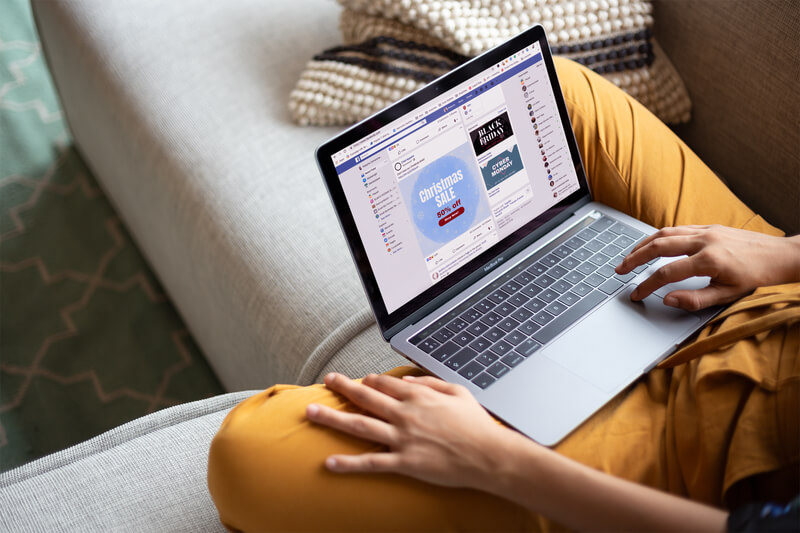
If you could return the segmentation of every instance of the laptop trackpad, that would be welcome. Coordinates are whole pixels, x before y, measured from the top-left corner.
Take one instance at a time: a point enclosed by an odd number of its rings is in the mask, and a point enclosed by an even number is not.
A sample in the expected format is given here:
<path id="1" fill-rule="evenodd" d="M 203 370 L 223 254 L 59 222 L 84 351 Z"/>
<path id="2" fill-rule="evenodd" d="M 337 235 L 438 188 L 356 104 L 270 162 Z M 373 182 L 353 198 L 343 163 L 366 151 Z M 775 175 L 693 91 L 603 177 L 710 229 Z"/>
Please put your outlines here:
<path id="1" fill-rule="evenodd" d="M 702 320 L 695 314 L 665 306 L 660 297 L 653 295 L 638 303 L 631 302 L 629 296 L 634 287 L 629 287 L 546 348 L 542 353 L 606 392 L 614 392 L 634 379 L 660 356 L 672 350 L 688 330 L 699 324 Z"/>

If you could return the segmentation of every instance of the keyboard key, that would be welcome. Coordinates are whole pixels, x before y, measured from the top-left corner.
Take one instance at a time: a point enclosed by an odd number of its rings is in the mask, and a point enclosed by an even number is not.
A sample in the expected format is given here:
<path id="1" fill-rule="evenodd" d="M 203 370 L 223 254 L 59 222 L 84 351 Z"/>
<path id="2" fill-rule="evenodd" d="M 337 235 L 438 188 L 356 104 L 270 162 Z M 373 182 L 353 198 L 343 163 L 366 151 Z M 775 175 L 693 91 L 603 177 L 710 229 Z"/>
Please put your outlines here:
<path id="1" fill-rule="evenodd" d="M 547 266 L 551 267 L 555 265 L 560 261 L 560 257 L 552 253 L 544 257 L 540 262 Z"/>
<path id="2" fill-rule="evenodd" d="M 613 294 L 615 292 L 625 284 L 613 278 L 607 280 L 597 288 L 609 295 Z"/>
<path id="3" fill-rule="evenodd" d="M 614 244 L 610 244 L 604 248 L 600 251 L 610 257 L 614 257 L 622 252 L 622 248 Z"/>
<path id="4" fill-rule="evenodd" d="M 645 235 L 644 233 L 631 227 L 625 224 L 622 229 L 622 233 L 627 236 L 637 241 L 644 237 Z"/>
<path id="5" fill-rule="evenodd" d="M 501 340 L 493 345 L 490 349 L 490 351 L 495 353 L 496 355 L 501 356 L 505 354 L 514 348 L 511 344 L 504 340 Z"/>
<path id="6" fill-rule="evenodd" d="M 568 272 L 568 269 L 563 268 L 562 265 L 555 265 L 548 273 L 549 276 L 555 279 L 561 278 L 563 276 Z"/>
<path id="7" fill-rule="evenodd" d="M 472 308 L 470 308 L 465 312 L 460 315 L 460 318 L 466 322 L 470 323 L 474 322 L 483 314 Z"/>
<path id="8" fill-rule="evenodd" d="M 629 237 L 625 235 L 621 235 L 621 236 L 617 238 L 613 243 L 623 249 L 627 248 L 635 243 L 635 241 Z"/>
<path id="9" fill-rule="evenodd" d="M 546 302 L 543 301 L 537 298 L 534 298 L 527 303 L 526 303 L 524 307 L 529 310 L 535 313 L 541 311 L 546 306 Z"/>
<path id="10" fill-rule="evenodd" d="M 572 249 L 566 246 L 562 245 L 558 247 L 552 252 L 552 253 L 562 259 L 568 256 L 572 253 Z"/>
<path id="11" fill-rule="evenodd" d="M 464 366 L 478 355 L 474 350 L 466 347 L 447 360 L 446 360 L 444 364 L 454 370 L 457 370 Z"/>
<path id="12" fill-rule="evenodd" d="M 497 380 L 485 372 L 483 372 L 477 377 L 471 381 L 480 388 L 485 389 Z"/>
<path id="13" fill-rule="evenodd" d="M 548 312 L 552 315 L 556 316 L 562 313 L 569 307 L 563 304 L 558 301 L 554 301 L 548 305 L 544 310 Z"/>
<path id="14" fill-rule="evenodd" d="M 555 279 L 546 274 L 541 276 L 534 281 L 535 284 L 543 288 L 547 287 L 555 281 Z"/>
<path id="15" fill-rule="evenodd" d="M 525 295 L 529 297 L 534 297 L 542 291 L 542 288 L 532 283 L 522 289 L 520 292 Z"/>
<path id="16" fill-rule="evenodd" d="M 598 232 L 601 232 L 609 228 L 614 225 L 616 221 L 609 217 L 603 216 L 597 220 L 588 227 Z"/>
<path id="17" fill-rule="evenodd" d="M 560 294 L 550 289 L 545 289 L 538 297 L 540 299 L 548 303 L 558 298 L 559 295 Z"/>
<path id="18" fill-rule="evenodd" d="M 593 255 L 595 252 L 589 250 L 585 248 L 580 249 L 575 251 L 571 256 L 580 261 L 584 261 Z"/>
<path id="19" fill-rule="evenodd" d="M 601 252 L 599 252 L 589 258 L 589 262 L 599 267 L 599 266 L 604 265 L 607 261 L 612 259 Z"/>
<path id="20" fill-rule="evenodd" d="M 456 353 L 460 348 L 460 346 L 454 342 L 450 341 L 444 344 L 429 354 L 439 361 L 443 361 Z"/>
<path id="21" fill-rule="evenodd" d="M 605 244 L 609 244 L 617 238 L 617 235 L 608 231 L 604 231 L 598 235 L 595 239 Z"/>
<path id="22" fill-rule="evenodd" d="M 541 326 L 532 320 L 528 320 L 520 325 L 517 331 L 519 331 L 525 335 L 528 336 L 532 335 L 535 331 L 537 331 Z"/>
<path id="23" fill-rule="evenodd" d="M 605 245 L 602 242 L 594 240 L 590 241 L 585 244 L 583 249 L 585 249 L 595 253 L 600 251 Z"/>
<path id="24" fill-rule="evenodd" d="M 499 378 L 506 374 L 511 369 L 498 361 L 493 364 L 487 368 L 487 372 L 496 378 Z"/>
<path id="25" fill-rule="evenodd" d="M 505 356 L 501 359 L 502 363 L 511 368 L 515 367 L 524 360 L 523 356 L 515 352 L 511 352 Z"/>
<path id="26" fill-rule="evenodd" d="M 506 317 L 496 325 L 507 333 L 519 326 L 519 322 L 511 317 Z"/>
<path id="27" fill-rule="evenodd" d="M 489 351 L 485 351 L 478 356 L 475 360 L 485 366 L 489 366 L 500 358 L 495 354 Z"/>
<path id="28" fill-rule="evenodd" d="M 492 310 L 484 315 L 481 319 L 483 323 L 489 326 L 493 326 L 502 319 L 502 316 Z"/>
<path id="29" fill-rule="evenodd" d="M 638 274 L 644 271 L 648 266 L 647 264 L 643 264 L 645 265 L 641 265 L 633 269 L 633 272 L 637 274 Z"/>
<path id="30" fill-rule="evenodd" d="M 476 322 L 468 326 L 465 331 L 467 331 L 476 336 L 482 335 L 483 333 L 489 329 L 490 327 L 479 321 Z"/>
<path id="31" fill-rule="evenodd" d="M 515 294 L 510 297 L 508 301 L 516 307 L 520 307 L 524 305 L 530 298 L 530 297 L 525 294 L 521 292 Z"/>
<path id="32" fill-rule="evenodd" d="M 524 322 L 534 314 L 534 313 L 523 307 L 520 307 L 512 313 L 509 316 L 520 322 Z"/>
<path id="33" fill-rule="evenodd" d="M 540 262 L 535 264 L 526 270 L 529 273 L 537 277 L 545 273 L 549 268 L 548 266 L 543 264 Z"/>
<path id="34" fill-rule="evenodd" d="M 625 275 L 616 274 L 615 273 L 614 278 L 624 283 L 626 283 L 633 279 L 636 275 L 634 272 L 630 272 L 632 273 L 624 274 Z"/>
<path id="35" fill-rule="evenodd" d="M 622 228 L 626 225 L 620 222 L 617 222 L 608 229 L 612 232 L 616 234 L 623 234 Z"/>
<path id="36" fill-rule="evenodd" d="M 496 304 L 487 299 L 482 299 L 479 303 L 475 305 L 475 308 L 482 313 L 485 313 L 491 310 Z"/>
<path id="37" fill-rule="evenodd" d="M 471 380 L 476 377 L 482 372 L 484 367 L 475 361 L 471 361 L 460 370 L 459 369 L 458 374 L 469 380 Z"/>
<path id="38" fill-rule="evenodd" d="M 588 285 L 584 283 L 579 283 L 572 288 L 572 292 L 582 297 L 588 294 L 592 291 L 592 288 Z"/>
<path id="39" fill-rule="evenodd" d="M 550 286 L 550 289 L 555 291 L 560 294 L 564 293 L 572 287 L 572 284 L 564 280 L 559 280 Z"/>
<path id="40" fill-rule="evenodd" d="M 445 342 L 454 336 L 454 333 L 449 330 L 445 328 L 443 328 L 438 331 L 432 335 L 434 339 L 441 343 Z"/>
<path id="41" fill-rule="evenodd" d="M 442 344 L 430 337 L 425 339 L 420 343 L 416 345 L 426 353 L 430 353 Z"/>
<path id="42" fill-rule="evenodd" d="M 456 334 L 452 340 L 461 346 L 465 346 L 473 340 L 475 339 L 475 336 L 470 333 L 466 331 L 461 332 Z"/>
<path id="43" fill-rule="evenodd" d="M 504 337 L 506 332 L 498 327 L 494 327 L 485 333 L 484 337 L 493 343 L 498 341 Z"/>
<path id="44" fill-rule="evenodd" d="M 541 345 L 531 339 L 528 339 L 516 347 L 515 351 L 526 357 L 527 357 L 533 353 L 541 347 Z"/>
<path id="45" fill-rule="evenodd" d="M 512 294 L 516 292 L 524 286 L 514 281 L 510 281 L 508 282 L 502 286 L 502 289 L 509 294 Z"/>
<path id="46" fill-rule="evenodd" d="M 516 330 L 509 333 L 503 340 L 507 342 L 513 346 L 520 344 L 527 337 L 518 331 Z"/>
<path id="47" fill-rule="evenodd" d="M 585 275 L 577 271 L 571 271 L 563 278 L 573 284 L 575 284 L 581 281 L 585 278 Z"/>
<path id="48" fill-rule="evenodd" d="M 554 338 L 607 298 L 602 292 L 594 291 L 588 295 L 559 316 L 548 325 L 542 328 L 531 337 L 542 344 L 545 344 Z"/>
<path id="49" fill-rule="evenodd" d="M 468 346 L 474 350 L 479 353 L 484 351 L 488 349 L 491 344 L 491 342 L 486 339 L 482 337 L 478 337 L 471 342 Z"/>
<path id="50" fill-rule="evenodd" d="M 571 256 L 562 260 L 561 264 L 559 265 L 563 267 L 568 270 L 572 270 L 580 264 L 580 262 L 576 257 Z"/>
<path id="51" fill-rule="evenodd" d="M 509 295 L 501 290 L 497 290 L 490 295 L 486 298 L 494 303 L 498 304 L 506 300 Z"/>
<path id="52" fill-rule="evenodd" d="M 464 329 L 468 326 L 467 322 L 460 318 L 457 318 L 452 321 L 446 325 L 447 328 L 456 333 Z"/>
<path id="53" fill-rule="evenodd" d="M 571 306 L 577 302 L 581 298 L 571 291 L 569 291 L 561 296 L 557 301 L 558 301 L 567 306 Z"/>
<path id="54" fill-rule="evenodd" d="M 625 255 L 618 255 L 609 260 L 607 264 L 613 268 L 615 268 L 620 264 L 621 264 L 624 259 Z"/>
<path id="55" fill-rule="evenodd" d="M 590 228 L 585 228 L 585 229 L 578 233 L 577 236 L 585 241 L 587 241 L 592 239 L 599 233 Z"/>
<path id="56" fill-rule="evenodd" d="M 513 279 L 522 286 L 524 286 L 534 280 L 534 276 L 527 272 L 528 271 L 524 271 Z"/>
<path id="57" fill-rule="evenodd" d="M 615 274 L 615 271 L 613 267 L 609 265 L 603 265 L 596 271 L 597 273 L 605 278 L 609 278 Z"/>
<path id="58" fill-rule="evenodd" d="M 595 273 L 593 273 L 587 277 L 584 281 L 585 283 L 594 287 L 598 286 L 605 281 L 605 278 Z"/>
<path id="59" fill-rule="evenodd" d="M 566 241 L 564 244 L 574 250 L 579 248 L 583 246 L 585 240 L 580 238 L 576 236 L 573 236 L 573 237 Z"/>
<path id="60" fill-rule="evenodd" d="M 493 312 L 494 312 L 502 316 L 506 316 L 516 309 L 511 303 L 507 302 L 503 302 L 494 308 Z"/>
<path id="61" fill-rule="evenodd" d="M 549 323 L 554 319 L 554 316 L 550 314 L 545 311 L 541 311 L 532 317 L 535 322 L 542 326 L 544 326 Z"/>
<path id="62" fill-rule="evenodd" d="M 585 275 L 589 275 L 595 271 L 597 267 L 593 264 L 587 261 L 580 264 L 575 270 Z"/>

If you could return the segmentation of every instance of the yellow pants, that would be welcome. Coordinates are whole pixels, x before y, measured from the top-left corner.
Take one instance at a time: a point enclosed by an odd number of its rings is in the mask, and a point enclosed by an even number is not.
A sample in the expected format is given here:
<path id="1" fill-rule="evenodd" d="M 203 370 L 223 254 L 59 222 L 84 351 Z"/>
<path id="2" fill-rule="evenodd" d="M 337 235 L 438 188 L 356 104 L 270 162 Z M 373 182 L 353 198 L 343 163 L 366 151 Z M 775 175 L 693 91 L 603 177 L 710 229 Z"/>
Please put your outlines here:
<path id="1" fill-rule="evenodd" d="M 788 482 L 797 484 L 800 434 L 800 327 L 797 319 L 800 284 L 760 289 L 700 333 L 701 359 L 684 350 L 673 361 L 691 360 L 673 368 L 655 369 L 622 393 L 556 447 L 557 451 L 605 472 L 714 505 L 730 503 L 734 487 L 743 487 L 766 472 L 788 472 Z M 312 402 L 348 409 L 353 407 L 321 385 L 302 387 L 279 384 L 243 402 L 228 415 L 210 447 L 208 485 L 224 525 L 230 529 L 246 531 L 332 530 L 343 531 L 479 530 L 484 531 L 552 529 L 555 525 L 513 504 L 478 491 L 437 487 L 394 474 L 332 474 L 323 467 L 324 458 L 333 453 L 361 453 L 382 447 L 311 424 L 305 417 L 305 406 Z M 684 143 L 642 106 L 602 78 L 568 60 L 555 60 L 594 198 L 657 227 L 714 223 L 772 234 L 782 234 L 739 201 Z M 389 372 L 397 376 L 419 371 L 407 366 Z M 766 320 L 788 311 L 795 319 Z"/>

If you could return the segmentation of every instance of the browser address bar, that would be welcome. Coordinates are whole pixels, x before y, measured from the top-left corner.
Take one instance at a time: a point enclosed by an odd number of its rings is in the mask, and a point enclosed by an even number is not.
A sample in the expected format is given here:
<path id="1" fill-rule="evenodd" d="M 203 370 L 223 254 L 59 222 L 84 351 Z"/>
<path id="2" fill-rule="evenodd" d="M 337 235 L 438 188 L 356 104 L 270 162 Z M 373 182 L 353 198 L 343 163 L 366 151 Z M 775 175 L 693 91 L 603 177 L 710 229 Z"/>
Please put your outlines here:
<path id="1" fill-rule="evenodd" d="M 380 144 L 374 147 L 367 152 L 360 156 L 356 157 L 356 162 L 362 161 L 370 157 L 376 153 L 384 149 L 389 145 L 403 137 L 412 134 L 427 124 L 427 119 L 422 119 L 422 120 L 388 138 Z"/>

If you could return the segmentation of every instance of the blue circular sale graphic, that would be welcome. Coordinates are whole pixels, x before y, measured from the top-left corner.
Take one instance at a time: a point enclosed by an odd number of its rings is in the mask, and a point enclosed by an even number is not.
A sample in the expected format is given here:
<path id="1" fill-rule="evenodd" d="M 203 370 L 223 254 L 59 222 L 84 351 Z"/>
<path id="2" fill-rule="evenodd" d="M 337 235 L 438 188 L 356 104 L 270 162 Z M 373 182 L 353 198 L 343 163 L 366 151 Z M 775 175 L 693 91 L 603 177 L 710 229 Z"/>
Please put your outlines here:
<path id="1" fill-rule="evenodd" d="M 480 191 L 471 165 L 460 158 L 451 155 L 447 155 L 436 160 L 421 170 L 414 185 L 411 201 L 411 209 L 415 223 L 423 235 L 435 242 L 447 242 L 468 230 L 474 222 L 480 198 Z"/>

